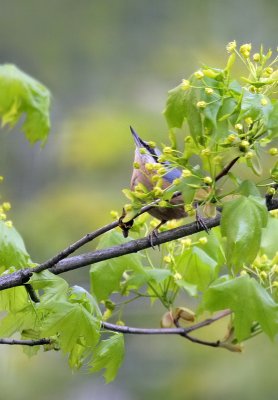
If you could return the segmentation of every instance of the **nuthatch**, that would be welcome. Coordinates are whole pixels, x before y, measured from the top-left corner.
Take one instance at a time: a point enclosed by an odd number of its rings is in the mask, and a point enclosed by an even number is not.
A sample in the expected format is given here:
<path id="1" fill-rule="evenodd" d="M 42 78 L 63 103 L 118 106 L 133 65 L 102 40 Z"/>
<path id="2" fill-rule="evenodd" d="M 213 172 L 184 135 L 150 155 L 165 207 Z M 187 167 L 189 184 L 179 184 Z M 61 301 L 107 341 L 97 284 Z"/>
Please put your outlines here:
<path id="1" fill-rule="evenodd" d="M 146 168 L 146 164 L 156 164 L 161 153 L 158 148 L 150 147 L 147 142 L 143 141 L 134 130 L 131 126 L 130 128 L 136 145 L 134 162 L 138 164 L 138 168 L 133 170 L 131 181 L 131 190 L 134 190 L 139 183 L 143 184 L 149 191 L 153 190 L 155 184 L 152 180 L 152 177 L 157 173 L 151 169 Z M 184 210 L 184 203 L 181 196 L 178 196 L 170 200 L 169 207 L 163 207 L 155 206 L 147 212 L 161 221 L 157 228 L 169 220 L 182 218 L 188 216 Z M 165 167 L 166 171 L 162 177 L 162 183 L 161 188 L 165 189 L 173 183 L 173 181 L 181 176 L 181 172 L 178 168 L 173 168 L 169 162 L 163 162 L 163 167 Z M 146 150 L 141 151 L 142 148 Z"/>

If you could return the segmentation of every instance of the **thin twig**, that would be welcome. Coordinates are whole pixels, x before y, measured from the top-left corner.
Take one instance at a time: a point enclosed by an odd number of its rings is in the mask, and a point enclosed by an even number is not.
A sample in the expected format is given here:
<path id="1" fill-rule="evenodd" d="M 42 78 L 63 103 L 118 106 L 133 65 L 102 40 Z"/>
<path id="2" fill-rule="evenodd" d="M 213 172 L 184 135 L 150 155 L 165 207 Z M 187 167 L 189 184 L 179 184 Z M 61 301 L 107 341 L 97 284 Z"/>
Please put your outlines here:
<path id="1" fill-rule="evenodd" d="M 224 166 L 224 169 L 216 176 L 215 181 L 217 181 L 223 177 L 228 174 L 229 171 L 238 160 L 240 158 L 239 156 L 237 157 L 232 160 L 231 161 L 225 168 Z"/>
<path id="2" fill-rule="evenodd" d="M 223 318 L 231 314 L 231 310 L 225 310 L 212 317 L 207 319 L 189 327 L 183 327 L 179 326 L 179 322 L 175 321 L 176 328 L 138 328 L 134 327 L 117 325 L 102 321 L 102 327 L 108 330 L 125 334 L 154 335 L 179 335 L 187 339 L 192 342 L 203 345 L 213 347 L 219 347 L 221 343 L 219 340 L 212 342 L 192 337 L 189 333 L 211 324 L 222 318 Z"/>

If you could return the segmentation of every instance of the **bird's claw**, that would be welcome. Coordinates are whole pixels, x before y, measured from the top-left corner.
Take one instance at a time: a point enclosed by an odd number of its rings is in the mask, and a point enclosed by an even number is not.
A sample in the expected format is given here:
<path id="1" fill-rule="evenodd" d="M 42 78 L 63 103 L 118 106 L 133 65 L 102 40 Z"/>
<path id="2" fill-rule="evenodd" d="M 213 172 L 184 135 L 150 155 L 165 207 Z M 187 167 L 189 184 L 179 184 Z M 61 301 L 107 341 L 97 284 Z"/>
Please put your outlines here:
<path id="1" fill-rule="evenodd" d="M 152 248 L 155 250 L 154 238 L 157 239 L 158 237 L 158 231 L 156 227 L 155 229 L 154 229 L 149 233 L 147 237 Z M 160 245 L 158 243 L 157 245 L 158 249 L 160 249 Z"/>
<path id="2" fill-rule="evenodd" d="M 199 227 L 206 231 L 207 235 L 208 234 L 210 233 L 210 229 L 207 226 L 204 219 L 201 216 L 197 210 L 196 211 L 196 221 L 197 227 Z"/>

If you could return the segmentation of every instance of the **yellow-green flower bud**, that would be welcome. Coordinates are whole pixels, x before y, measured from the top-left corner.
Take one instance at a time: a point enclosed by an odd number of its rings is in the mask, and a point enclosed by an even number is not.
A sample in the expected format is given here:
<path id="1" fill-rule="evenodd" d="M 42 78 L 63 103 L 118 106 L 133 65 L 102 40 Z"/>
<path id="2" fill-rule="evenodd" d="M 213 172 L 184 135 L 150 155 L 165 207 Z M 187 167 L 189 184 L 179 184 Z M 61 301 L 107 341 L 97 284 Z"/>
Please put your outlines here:
<path id="1" fill-rule="evenodd" d="M 244 151 L 248 149 L 250 144 L 247 140 L 242 140 L 240 143 L 239 148 Z"/>
<path id="2" fill-rule="evenodd" d="M 154 168 L 152 163 L 146 163 L 145 165 L 145 169 L 148 171 L 153 171 Z"/>
<path id="3" fill-rule="evenodd" d="M 4 177 L 2 176 L 0 176 L 0 184 L 4 179 Z"/>
<path id="4" fill-rule="evenodd" d="M 156 147 L 156 143 L 154 141 L 151 141 L 147 142 L 149 147 L 151 148 L 155 148 Z"/>
<path id="5" fill-rule="evenodd" d="M 163 200 L 162 200 L 158 203 L 159 207 L 168 207 L 168 205 L 169 205 L 167 201 Z"/>
<path id="6" fill-rule="evenodd" d="M 267 271 L 261 271 L 260 274 L 261 279 L 263 279 L 263 280 L 267 278 L 268 276 L 266 272 Z"/>
<path id="7" fill-rule="evenodd" d="M 189 248 L 192 244 L 192 240 L 189 238 L 183 238 L 185 239 L 181 239 L 181 242 L 184 246 Z"/>
<path id="8" fill-rule="evenodd" d="M 253 119 L 251 117 L 247 117 L 246 119 L 245 117 L 245 121 L 248 126 L 252 125 L 253 123 Z"/>
<path id="9" fill-rule="evenodd" d="M 195 72 L 194 75 L 197 79 L 202 79 L 204 76 L 204 74 L 202 70 L 199 70 Z"/>
<path id="10" fill-rule="evenodd" d="M 253 61 L 258 62 L 261 60 L 261 57 L 259 53 L 255 53 L 253 56 Z"/>
<path id="11" fill-rule="evenodd" d="M 208 185 L 211 185 L 213 181 L 211 177 L 209 176 L 207 176 L 203 178 L 203 182 Z"/>
<path id="12" fill-rule="evenodd" d="M 163 259 L 164 262 L 170 264 L 171 262 L 171 258 L 168 254 L 167 256 L 164 256 Z"/>
<path id="13" fill-rule="evenodd" d="M 154 194 L 156 197 L 160 197 L 163 193 L 163 191 L 159 186 L 155 186 L 153 190 L 154 190 Z"/>
<path id="14" fill-rule="evenodd" d="M 140 168 L 140 164 L 138 162 L 134 162 L 133 165 L 134 169 L 139 169 Z"/>
<path id="15" fill-rule="evenodd" d="M 164 175 L 167 171 L 168 170 L 164 167 L 162 167 L 158 169 L 157 173 L 160 175 Z"/>
<path id="16" fill-rule="evenodd" d="M 208 240 L 206 237 L 203 237 L 199 238 L 198 242 L 203 245 L 206 244 L 207 244 Z"/>
<path id="17" fill-rule="evenodd" d="M 181 183 L 181 179 L 177 178 L 173 181 L 174 186 L 175 185 L 179 185 Z"/>
<path id="18" fill-rule="evenodd" d="M 268 103 L 268 102 L 266 98 L 262 98 L 260 102 L 262 106 L 266 106 Z"/>
<path id="19" fill-rule="evenodd" d="M 139 150 L 140 154 L 147 154 L 147 150 L 145 148 L 141 147 Z"/>
<path id="20" fill-rule="evenodd" d="M 227 141 L 231 143 L 235 142 L 237 138 L 238 137 L 234 134 L 230 134 L 227 138 Z"/>
<path id="21" fill-rule="evenodd" d="M 229 42 L 226 47 L 226 49 L 228 53 L 232 53 L 236 48 L 237 45 L 235 40 L 230 42 Z"/>
<path id="22" fill-rule="evenodd" d="M 254 157 L 254 152 L 250 151 L 249 151 L 245 154 L 245 158 L 248 159 L 250 159 Z"/>
<path id="23" fill-rule="evenodd" d="M 182 275 L 178 272 L 176 272 L 173 277 L 174 277 L 175 280 L 181 280 L 182 279 Z"/>
<path id="24" fill-rule="evenodd" d="M 271 147 L 268 151 L 269 154 L 273 156 L 277 155 L 278 153 L 278 148 L 274 147 L 272 149 Z"/>
<path id="25" fill-rule="evenodd" d="M 240 53 L 244 56 L 242 57 L 248 58 L 250 54 L 250 52 L 252 47 L 250 43 L 248 44 L 243 44 L 240 48 Z"/>
<path id="26" fill-rule="evenodd" d="M 119 215 L 117 211 L 112 210 L 111 209 L 110 214 L 112 217 L 112 218 L 117 219 L 119 218 Z"/>
<path id="27" fill-rule="evenodd" d="M 125 211 L 128 212 L 132 210 L 132 205 L 130 204 L 126 204 L 124 207 Z"/>
<path id="28" fill-rule="evenodd" d="M 8 202 L 4 202 L 2 205 L 3 210 L 5 211 L 9 211 L 11 208 L 11 204 Z"/>
<path id="29" fill-rule="evenodd" d="M 214 93 L 214 90 L 212 88 L 208 87 L 206 87 L 205 90 L 206 94 L 210 95 Z"/>
<path id="30" fill-rule="evenodd" d="M 206 108 L 207 104 L 205 101 L 198 101 L 196 105 L 197 105 L 198 108 Z"/>
<path id="31" fill-rule="evenodd" d="M 189 177 L 193 174 L 192 173 L 189 169 L 183 169 L 182 172 L 182 177 L 185 178 Z"/>
<path id="32" fill-rule="evenodd" d="M 206 156 L 212 155 L 211 154 L 211 150 L 208 148 L 206 148 L 201 151 L 201 155 Z"/>
<path id="33" fill-rule="evenodd" d="M 5 220 L 7 218 L 6 214 L 2 212 L 1 214 L 0 212 L 0 220 Z"/>
<path id="34" fill-rule="evenodd" d="M 9 220 L 5 222 L 5 224 L 8 228 L 12 228 L 13 226 L 13 224 L 11 220 Z"/>
<path id="35" fill-rule="evenodd" d="M 181 85 L 180 85 L 183 90 L 188 90 L 190 88 L 190 84 L 189 80 L 187 80 L 183 79 Z"/>
<path id="36" fill-rule="evenodd" d="M 235 129 L 238 131 L 242 131 L 243 129 L 243 125 L 241 123 L 237 123 L 235 126 Z"/>
<path id="37" fill-rule="evenodd" d="M 173 150 L 171 147 L 167 146 L 163 148 L 163 153 L 166 154 L 170 154 L 174 151 Z"/>
<path id="38" fill-rule="evenodd" d="M 273 68 L 271 67 L 267 67 L 266 69 L 265 67 L 264 73 L 267 77 L 268 76 L 272 74 L 273 72 Z"/>
<path id="39" fill-rule="evenodd" d="M 154 175 L 151 177 L 151 181 L 154 183 L 158 182 L 160 178 L 160 176 L 158 175 Z"/>

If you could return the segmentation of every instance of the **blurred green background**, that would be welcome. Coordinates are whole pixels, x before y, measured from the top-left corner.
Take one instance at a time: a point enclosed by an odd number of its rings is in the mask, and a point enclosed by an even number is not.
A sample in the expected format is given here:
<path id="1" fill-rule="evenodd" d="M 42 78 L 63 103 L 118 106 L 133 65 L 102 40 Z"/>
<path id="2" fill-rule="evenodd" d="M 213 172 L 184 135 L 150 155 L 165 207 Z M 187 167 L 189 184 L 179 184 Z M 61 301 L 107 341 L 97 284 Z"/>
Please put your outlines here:
<path id="1" fill-rule="evenodd" d="M 255 47 L 263 43 L 268 47 L 276 48 L 278 2 L 274 0 L 194 0 L 143 0 L 139 1 L 117 0 L 47 0 L 2 0 L 0 12 L 0 51 L 1 63 L 13 63 L 45 84 L 53 92 L 51 137 L 43 150 L 37 145 L 30 147 L 18 130 L 2 131 L 0 137 L 0 174 L 6 177 L 1 187 L 2 199 L 11 201 L 13 207 L 10 215 L 21 234 L 34 261 L 42 261 L 88 232 L 110 221 L 110 209 L 120 210 L 126 201 L 120 190 L 129 185 L 133 154 L 133 145 L 129 130 L 130 123 L 146 139 L 167 143 L 167 127 L 162 115 L 167 90 L 175 86 L 203 63 L 223 66 L 225 61 L 225 44 L 234 39 L 241 43 L 252 42 Z M 277 399 L 276 379 L 278 348 L 262 337 L 247 343 L 245 352 L 241 355 L 197 346 L 175 337 L 127 337 L 126 359 L 115 382 L 106 386 L 102 378 L 82 372 L 72 374 L 62 356 L 56 353 L 46 353 L 29 360 L 18 348 L 0 347 L 0 399 L 23 400 L 31 398 L 62 400 L 112 399 L 129 400 L 154 399 Z M 155 308 L 146 316 L 143 307 L 135 312 L 131 309 L 127 321 L 136 325 L 155 326 L 158 322 L 161 310 Z M 67 275 L 71 283 L 88 287 L 88 268 Z M 86 248 L 93 249 L 93 243 Z"/>

